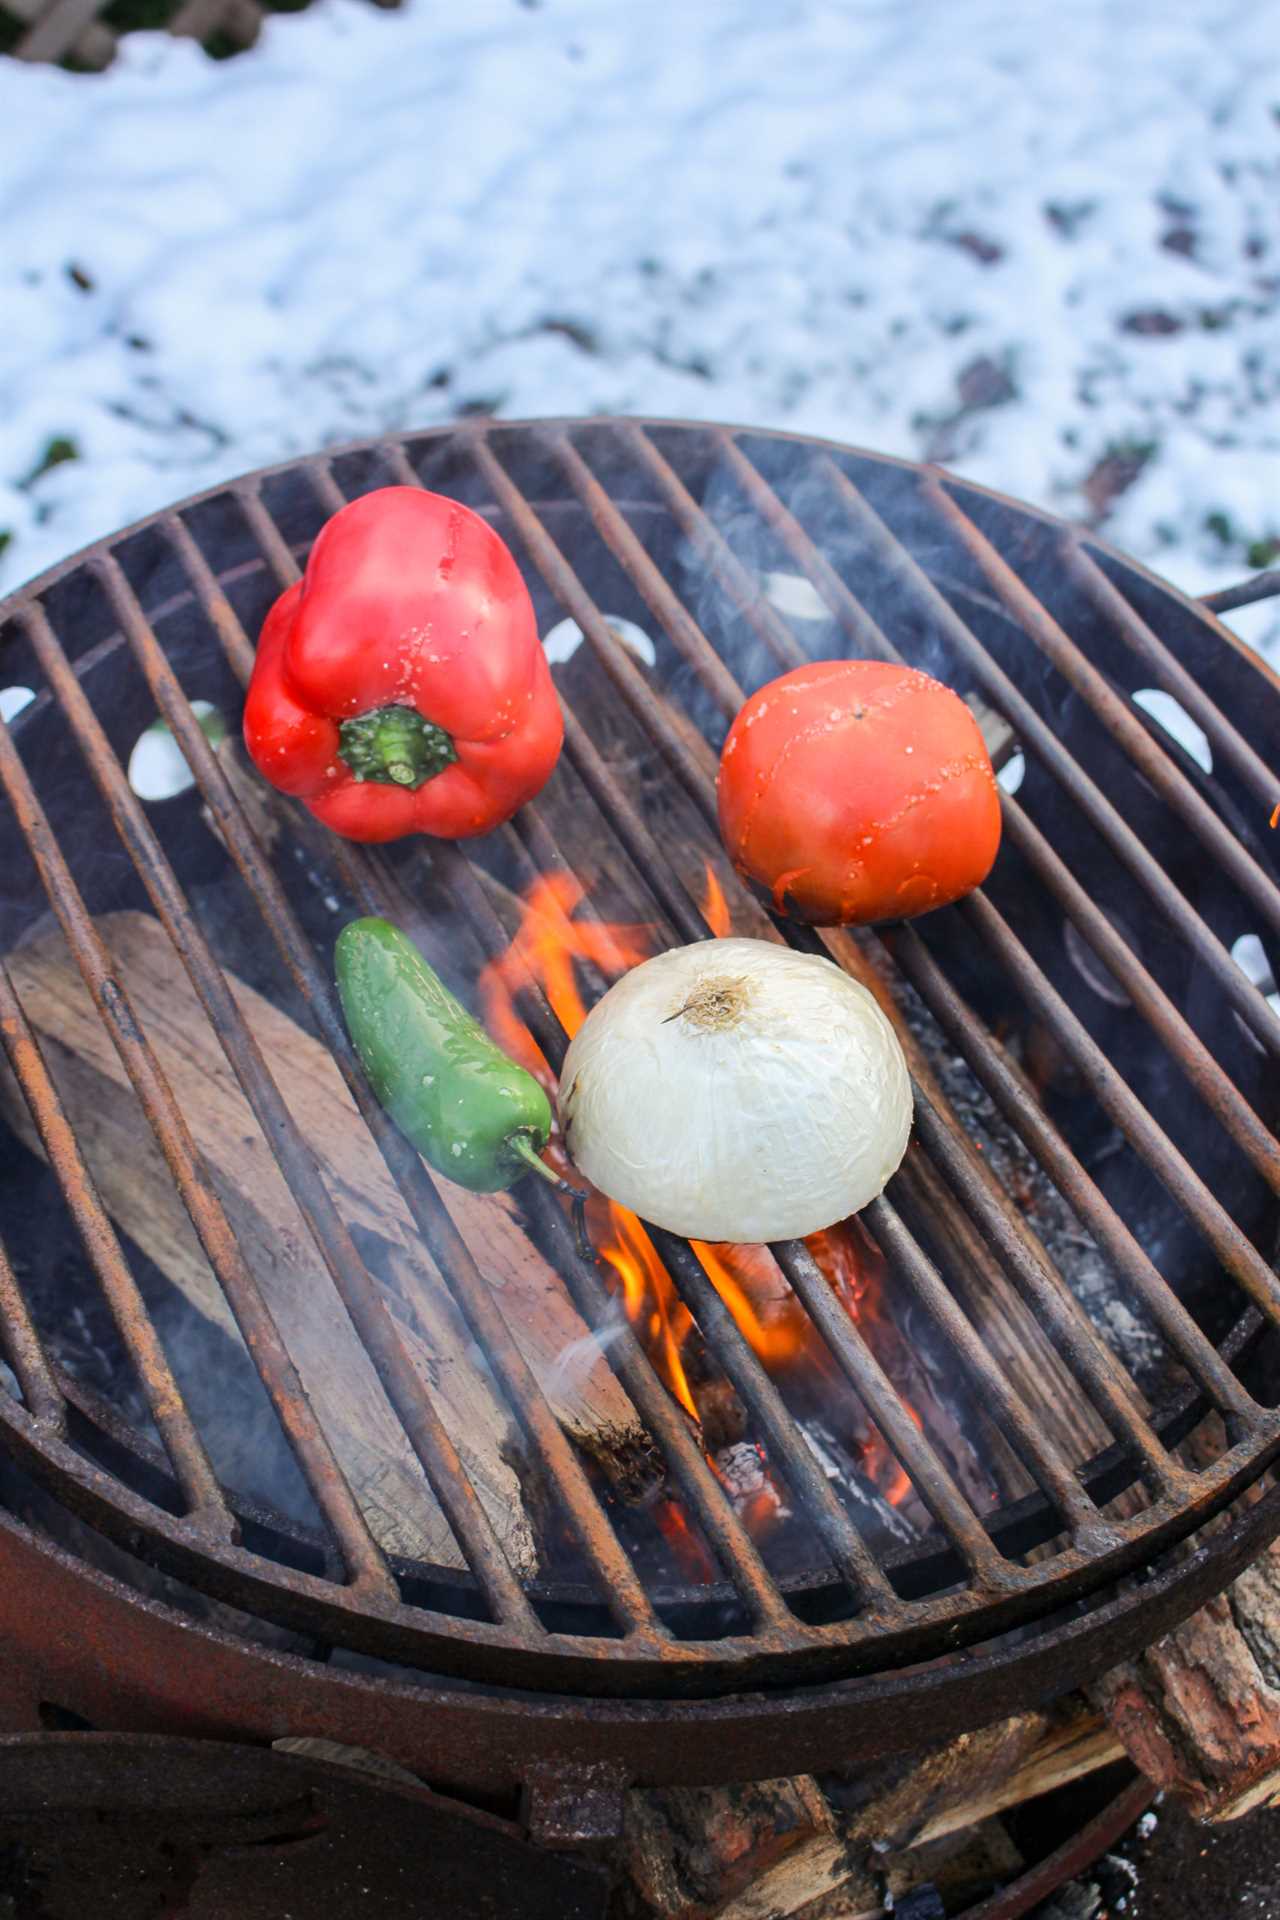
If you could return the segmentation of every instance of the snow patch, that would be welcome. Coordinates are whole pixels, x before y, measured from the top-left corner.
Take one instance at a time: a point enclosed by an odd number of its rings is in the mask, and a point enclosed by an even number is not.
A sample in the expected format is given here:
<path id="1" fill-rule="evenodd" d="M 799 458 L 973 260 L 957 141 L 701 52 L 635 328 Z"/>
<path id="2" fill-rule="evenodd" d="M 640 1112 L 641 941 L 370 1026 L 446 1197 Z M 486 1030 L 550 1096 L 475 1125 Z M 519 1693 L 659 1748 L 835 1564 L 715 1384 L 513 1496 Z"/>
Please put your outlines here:
<path id="1" fill-rule="evenodd" d="M 696 416 L 808 431 L 949 467 L 1052 510 L 1102 523 L 1117 543 L 1197 592 L 1251 572 L 1279 537 L 1280 195 L 1274 10 L 1267 0 L 1192 0 L 1174 7 L 1077 0 L 1046 29 L 1044 8 L 1000 0 L 759 4 L 754 0 L 560 0 L 534 9 L 503 0 L 385 12 L 354 0 L 321 0 L 302 16 L 269 18 L 255 50 L 220 64 L 170 35 L 131 35 L 104 76 L 0 61 L 0 212 L 5 234 L 0 372 L 0 584 L 12 586 L 103 534 L 196 490 L 326 444 L 482 411 L 511 417 L 604 411 Z M 1242 638 L 1280 658 L 1280 615 L 1273 605 L 1229 617 Z"/>

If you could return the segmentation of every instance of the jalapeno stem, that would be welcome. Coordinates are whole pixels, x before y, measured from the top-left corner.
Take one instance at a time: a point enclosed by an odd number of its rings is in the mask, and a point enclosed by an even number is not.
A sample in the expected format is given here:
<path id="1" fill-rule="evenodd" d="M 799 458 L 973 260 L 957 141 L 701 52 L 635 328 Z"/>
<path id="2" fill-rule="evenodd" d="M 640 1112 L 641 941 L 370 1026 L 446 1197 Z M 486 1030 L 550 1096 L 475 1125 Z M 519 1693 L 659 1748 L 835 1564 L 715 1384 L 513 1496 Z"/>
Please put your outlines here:
<path id="1" fill-rule="evenodd" d="M 578 1254 L 582 1258 L 594 1263 L 596 1256 L 586 1230 L 585 1215 L 587 1192 L 574 1186 L 556 1174 L 541 1158 L 534 1147 L 528 1133 L 512 1134 L 508 1142 L 508 1150 L 521 1160 L 529 1169 L 535 1171 L 573 1201 L 573 1217 Z"/>

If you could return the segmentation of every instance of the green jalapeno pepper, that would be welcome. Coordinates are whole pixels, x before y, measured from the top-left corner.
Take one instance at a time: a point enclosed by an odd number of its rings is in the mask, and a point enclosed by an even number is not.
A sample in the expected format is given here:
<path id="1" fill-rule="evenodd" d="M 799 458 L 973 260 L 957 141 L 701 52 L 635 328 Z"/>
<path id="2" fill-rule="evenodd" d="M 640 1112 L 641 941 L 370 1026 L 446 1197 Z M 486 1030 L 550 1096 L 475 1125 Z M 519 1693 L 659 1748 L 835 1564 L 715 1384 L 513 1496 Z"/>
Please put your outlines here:
<path id="1" fill-rule="evenodd" d="M 338 988 L 350 1036 L 377 1097 L 404 1135 L 439 1173 L 476 1192 L 505 1189 L 532 1170 L 578 1200 L 583 1198 L 538 1157 L 553 1128 L 548 1095 L 529 1073 L 504 1054 L 437 976 L 411 941 L 389 921 L 364 917 L 345 926 L 336 943 L 335 965 Z"/>

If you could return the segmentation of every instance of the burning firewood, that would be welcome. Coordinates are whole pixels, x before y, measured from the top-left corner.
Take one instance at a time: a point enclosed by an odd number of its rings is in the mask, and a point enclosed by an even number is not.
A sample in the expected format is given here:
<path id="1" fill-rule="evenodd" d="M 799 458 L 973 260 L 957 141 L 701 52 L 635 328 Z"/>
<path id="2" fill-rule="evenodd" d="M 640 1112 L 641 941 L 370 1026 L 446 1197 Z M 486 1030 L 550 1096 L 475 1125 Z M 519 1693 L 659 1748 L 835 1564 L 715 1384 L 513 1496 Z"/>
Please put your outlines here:
<path id="1" fill-rule="evenodd" d="M 205 1160 L 247 1259 L 260 1281 L 318 1413 L 383 1545 L 410 1557 L 463 1564 L 301 1218 L 166 935 L 155 920 L 132 913 L 105 916 L 98 923 Z M 336 1201 L 403 1330 L 403 1336 L 515 1565 L 531 1572 L 539 1557 L 517 1474 L 519 1440 L 483 1369 L 471 1360 L 471 1340 L 326 1050 L 257 992 L 231 978 L 242 1012 L 330 1183 Z M 199 1311 L 236 1338 L 230 1313 L 81 978 L 59 937 L 49 935 L 11 955 L 10 968 L 110 1213 Z M 453 1218 L 485 1273 L 565 1429 L 628 1491 L 644 1478 L 653 1453 L 633 1408 L 553 1274 L 527 1240 L 506 1197 L 478 1195 L 442 1187 Z M 39 1149 L 31 1118 L 14 1084 L 4 1081 L 0 1101 L 26 1144 Z"/>

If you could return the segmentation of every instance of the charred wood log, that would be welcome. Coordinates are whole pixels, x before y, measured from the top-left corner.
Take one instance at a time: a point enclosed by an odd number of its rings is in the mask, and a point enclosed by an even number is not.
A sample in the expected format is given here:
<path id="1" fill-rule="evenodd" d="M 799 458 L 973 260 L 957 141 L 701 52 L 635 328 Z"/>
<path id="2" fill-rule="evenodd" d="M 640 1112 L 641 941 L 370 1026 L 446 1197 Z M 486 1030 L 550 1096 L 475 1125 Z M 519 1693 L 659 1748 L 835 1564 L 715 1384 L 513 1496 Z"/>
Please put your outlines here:
<path id="1" fill-rule="evenodd" d="M 105 916 L 97 924 L 129 986 L 130 999 L 169 1079 L 252 1270 L 257 1276 L 321 1420 L 384 1546 L 412 1558 L 460 1566 L 458 1550 L 337 1295 L 329 1274 L 160 923 L 133 913 Z M 236 999 L 401 1330 L 402 1338 L 476 1484 L 478 1493 L 517 1567 L 532 1572 L 539 1556 L 517 1473 L 520 1441 L 472 1342 L 326 1049 L 259 994 L 232 977 Z M 13 953 L 9 966 L 106 1206 L 116 1221 L 200 1312 L 237 1340 L 234 1322 L 116 1054 L 61 938 L 54 933 Z M 599 1354 L 555 1276 L 524 1235 L 510 1200 L 446 1186 L 444 1198 L 567 1430 L 627 1488 L 651 1473 L 652 1447 L 624 1391 Z M 0 1083 L 0 1103 L 26 1145 L 41 1150 L 30 1112 L 8 1075 Z M 566 1369 L 561 1356 L 571 1348 L 578 1362 Z"/>

